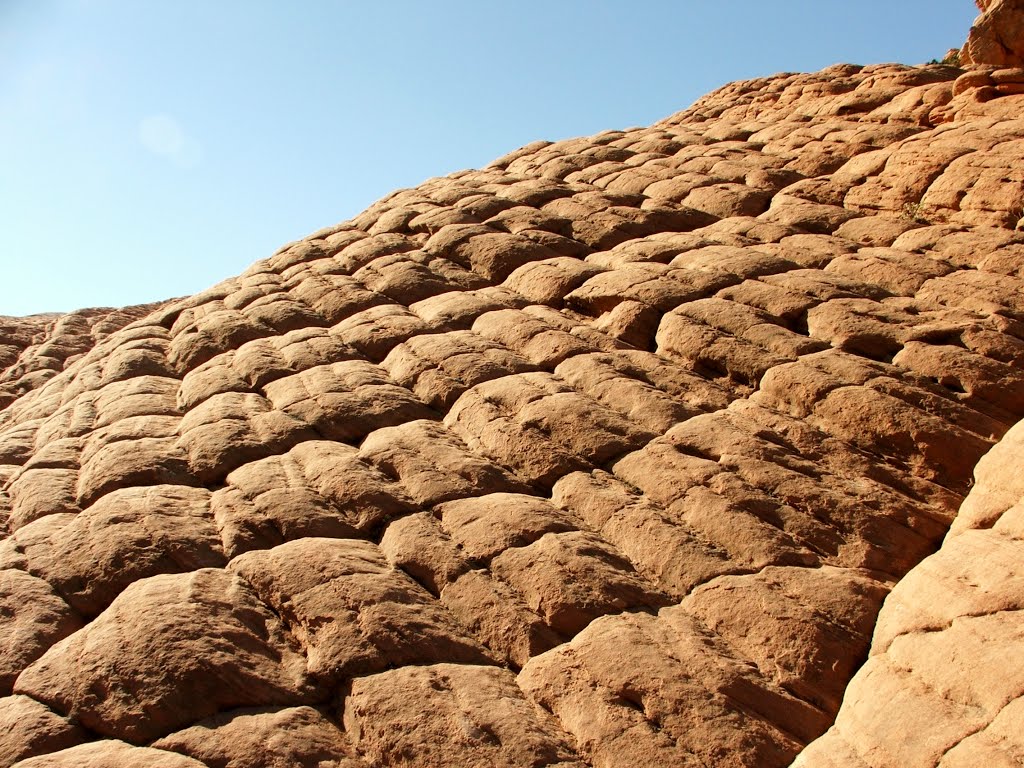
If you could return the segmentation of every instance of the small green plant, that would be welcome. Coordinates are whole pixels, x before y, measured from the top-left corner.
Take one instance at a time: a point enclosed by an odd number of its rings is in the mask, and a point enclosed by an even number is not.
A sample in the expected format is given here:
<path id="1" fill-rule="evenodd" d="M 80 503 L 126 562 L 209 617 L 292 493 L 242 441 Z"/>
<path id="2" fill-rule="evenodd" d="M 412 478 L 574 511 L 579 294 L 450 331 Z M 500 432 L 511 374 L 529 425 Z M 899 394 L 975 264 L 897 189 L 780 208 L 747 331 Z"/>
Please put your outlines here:
<path id="1" fill-rule="evenodd" d="M 928 65 L 941 65 L 961 68 L 960 49 L 950 49 L 944 58 L 940 60 L 935 57 L 927 62 Z"/>
<path id="2" fill-rule="evenodd" d="M 906 202 L 902 208 L 903 217 L 919 223 L 928 223 L 928 219 L 924 214 L 923 207 L 921 202 Z"/>

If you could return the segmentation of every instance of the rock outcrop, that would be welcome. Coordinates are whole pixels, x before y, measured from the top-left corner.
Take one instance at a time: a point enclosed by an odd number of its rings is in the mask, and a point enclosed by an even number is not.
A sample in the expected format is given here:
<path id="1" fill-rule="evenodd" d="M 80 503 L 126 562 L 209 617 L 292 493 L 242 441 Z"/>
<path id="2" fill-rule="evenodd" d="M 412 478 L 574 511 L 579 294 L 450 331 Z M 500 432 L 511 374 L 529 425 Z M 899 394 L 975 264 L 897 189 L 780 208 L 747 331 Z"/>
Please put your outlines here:
<path id="1" fill-rule="evenodd" d="M 148 304 L 116 309 L 88 309 L 65 314 L 44 314 L 25 317 L 0 316 L 0 408 L 4 408 L 24 394 L 39 386 L 74 362 L 109 334 L 148 314 L 158 305 Z"/>
<path id="2" fill-rule="evenodd" d="M 841 766 L 890 765 L 953 768 L 1024 765 L 1024 669 L 1017 661 L 1024 643 L 1024 485 L 1019 469 L 1024 463 L 1024 423 L 1019 423 L 979 462 L 974 485 L 940 550 L 911 571 L 892 591 L 879 616 L 870 657 L 851 682 L 835 725 L 800 755 L 797 766 Z"/>
<path id="3" fill-rule="evenodd" d="M 1008 69 L 853 65 L 731 84 L 654 126 L 525 147 L 489 165 L 394 193 L 351 220 L 310 235 L 205 292 L 145 309 L 4 323 L 7 396 L 0 420 L 0 766 L 602 766 L 854 766 L 1010 764 L 1021 757 L 1022 681 L 1012 662 L 1023 646 L 1019 461 L 1024 385 L 1024 73 Z"/>
<path id="4" fill-rule="evenodd" d="M 1000 67 L 1024 67 L 1024 3 L 1020 0 L 975 0 L 982 13 L 972 27 L 967 41 L 961 50 L 960 57 L 962 65 L 990 65 Z"/>

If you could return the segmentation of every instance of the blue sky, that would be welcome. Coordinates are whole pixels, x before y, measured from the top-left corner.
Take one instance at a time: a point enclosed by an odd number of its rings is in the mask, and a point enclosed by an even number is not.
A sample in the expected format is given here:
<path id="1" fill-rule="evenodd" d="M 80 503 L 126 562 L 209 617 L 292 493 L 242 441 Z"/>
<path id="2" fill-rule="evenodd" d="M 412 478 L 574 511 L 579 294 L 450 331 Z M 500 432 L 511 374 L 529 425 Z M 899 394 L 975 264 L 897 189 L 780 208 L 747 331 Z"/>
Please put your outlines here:
<path id="1" fill-rule="evenodd" d="M 704 93 L 733 79 L 823 68 L 834 63 L 925 62 L 961 44 L 977 11 L 970 0 L 843 0 L 604 2 L 598 0 L 382 2 L 215 0 L 0 0 L 0 316 L 138 303 L 192 293 L 238 272 L 288 241 L 352 216 L 389 191 L 464 168 L 479 167 L 523 144 L 648 124 L 687 106 Z"/>

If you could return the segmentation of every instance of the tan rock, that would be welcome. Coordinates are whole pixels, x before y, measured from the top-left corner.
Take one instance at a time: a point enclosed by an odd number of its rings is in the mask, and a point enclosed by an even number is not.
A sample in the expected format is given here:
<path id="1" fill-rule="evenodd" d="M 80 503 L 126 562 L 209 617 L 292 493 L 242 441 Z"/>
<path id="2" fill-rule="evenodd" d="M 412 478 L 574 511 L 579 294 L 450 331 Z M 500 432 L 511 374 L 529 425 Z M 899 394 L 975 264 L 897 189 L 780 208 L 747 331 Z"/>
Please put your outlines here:
<path id="1" fill-rule="evenodd" d="M 408 302 L 417 301 L 455 289 L 475 289 L 487 285 L 487 281 L 453 261 L 422 252 L 408 252 L 380 257 L 355 272 L 352 276 L 368 288 L 391 299 Z"/>
<path id="2" fill-rule="evenodd" d="M 169 347 L 169 359 L 178 371 L 183 374 L 220 353 L 257 338 L 274 335 L 274 328 L 239 311 L 216 307 L 216 303 L 211 302 L 210 311 L 181 313 L 171 330 L 173 335 Z"/>
<path id="3" fill-rule="evenodd" d="M 372 307 L 390 303 L 386 297 L 370 290 L 360 282 L 349 275 L 336 273 L 342 271 L 343 267 L 333 259 L 325 259 L 329 264 L 326 270 L 322 271 L 311 267 L 308 273 L 298 273 L 292 277 L 293 285 L 288 288 L 291 295 L 313 308 L 330 323 L 339 323 L 346 318 Z"/>
<path id="4" fill-rule="evenodd" d="M 829 432 L 862 448 L 886 456 L 900 456 L 910 466 L 912 473 L 929 480 L 937 481 L 954 490 L 966 488 L 973 466 L 990 446 L 986 440 L 957 429 L 936 417 L 910 407 L 891 395 L 865 388 L 846 387 L 831 391 L 814 409 L 814 420 L 825 425 Z M 878 418 L 878 412 L 885 414 L 885 418 Z"/>
<path id="5" fill-rule="evenodd" d="M 354 351 L 345 345 L 334 335 L 320 328 L 299 328 L 283 335 L 253 341 L 242 345 L 231 357 L 232 368 L 243 381 L 253 387 L 263 387 L 269 382 L 290 374 L 301 372 L 317 366 L 356 356 Z M 227 378 L 234 378 L 228 372 Z"/>
<path id="6" fill-rule="evenodd" d="M 736 277 L 723 272 L 710 272 L 686 269 L 653 263 L 638 263 L 594 276 L 566 296 L 566 305 L 592 316 L 597 316 L 613 309 L 622 301 L 631 300 L 665 311 L 687 301 L 712 295 L 718 290 L 739 281 Z"/>
<path id="7" fill-rule="evenodd" d="M 47 582 L 23 571 L 8 567 L 0 571 L 0 693 L 9 694 L 18 675 L 55 643 L 81 628 L 81 620 Z"/>
<path id="8" fill-rule="evenodd" d="M 132 584 L 93 622 L 54 646 L 16 679 L 14 692 L 29 695 L 102 736 L 120 736 L 136 743 L 152 740 L 224 709 L 246 706 L 303 704 L 316 699 L 316 691 L 306 678 L 305 659 L 293 649 L 281 623 L 248 586 L 222 570 L 206 569 L 187 574 L 157 576 Z"/>
<path id="9" fill-rule="evenodd" d="M 439 331 L 453 329 L 469 329 L 478 317 L 488 312 L 510 308 L 520 309 L 531 303 L 528 299 L 503 287 L 499 286 L 466 292 L 454 291 L 429 298 L 411 305 L 411 309 L 428 327 Z"/>
<path id="10" fill-rule="evenodd" d="M 576 389 L 635 424 L 655 434 L 663 432 L 671 426 L 698 412 L 698 409 L 680 400 L 649 382 L 638 367 L 631 365 L 627 356 L 594 354 L 573 357 L 556 367 L 555 374 Z M 695 389 L 703 383 L 694 376 Z"/>
<path id="11" fill-rule="evenodd" d="M 359 758 L 340 727 L 321 711 L 309 706 L 281 709 L 256 709 L 230 711 L 158 740 L 151 746 L 193 758 L 206 766 L 227 766 L 244 765 L 258 768 L 365 768 L 366 763 Z"/>
<path id="12" fill-rule="evenodd" d="M 19 760 L 68 748 L 84 741 L 88 737 L 81 728 L 56 714 L 40 703 L 26 696 L 9 696 L 0 699 L 0 766 L 8 768 Z"/>
<path id="13" fill-rule="evenodd" d="M 159 485 L 113 491 L 72 519 L 57 534 L 35 544 L 27 543 L 23 546 L 27 569 L 45 579 L 77 613 L 89 617 L 95 616 L 108 606 L 118 594 L 137 580 L 162 573 L 178 573 L 224 565 L 225 558 L 209 506 L 209 491 L 181 486 Z"/>
<path id="14" fill-rule="evenodd" d="M 521 311 L 511 309 L 488 312 L 480 316 L 473 324 L 474 332 L 507 347 L 536 366 L 543 368 L 552 368 L 570 356 L 595 350 L 586 341 L 568 331 L 552 326 L 540 319 Z"/>
<path id="15" fill-rule="evenodd" d="M 357 747 L 374 764 L 413 765 L 428 767 L 483 764 L 511 768 L 524 765 L 582 767 L 567 739 L 551 716 L 534 707 L 521 693 L 511 672 L 499 668 L 448 664 L 404 668 L 356 680 L 345 702 L 345 725 Z"/>
<path id="16" fill-rule="evenodd" d="M 152 768 L 200 768 L 204 764 L 193 759 L 162 750 L 135 746 L 111 739 L 104 739 L 21 761 L 14 764 L 20 768 L 108 768 L 135 768 L 139 766 L 152 766 Z"/>
<path id="17" fill-rule="evenodd" d="M 233 560 L 228 569 L 252 585 L 259 597 L 278 614 L 305 653 L 309 672 L 319 680 L 332 686 L 352 677 L 381 671 L 391 665 L 421 664 L 442 661 L 483 664 L 488 660 L 482 648 L 463 635 L 459 627 L 426 591 L 405 574 L 392 568 L 376 544 L 359 540 L 306 538 L 268 550 L 245 553 Z"/>
<path id="18" fill-rule="evenodd" d="M 366 766 L 370 765 L 779 766 L 792 762 L 837 766 L 1014 764 L 1021 761 L 1019 651 L 1021 502 L 1019 420 L 1024 414 L 1023 70 L 1019 63 L 968 64 L 966 71 L 945 64 L 844 66 L 728 84 L 658 124 L 527 146 L 482 169 L 460 171 L 387 196 L 349 220 L 313 233 L 201 293 L 157 305 L 0 321 L 0 676 L 1 754 L 36 765 Z M 967 51 L 1012 41 L 1017 0 L 987 0 Z"/>

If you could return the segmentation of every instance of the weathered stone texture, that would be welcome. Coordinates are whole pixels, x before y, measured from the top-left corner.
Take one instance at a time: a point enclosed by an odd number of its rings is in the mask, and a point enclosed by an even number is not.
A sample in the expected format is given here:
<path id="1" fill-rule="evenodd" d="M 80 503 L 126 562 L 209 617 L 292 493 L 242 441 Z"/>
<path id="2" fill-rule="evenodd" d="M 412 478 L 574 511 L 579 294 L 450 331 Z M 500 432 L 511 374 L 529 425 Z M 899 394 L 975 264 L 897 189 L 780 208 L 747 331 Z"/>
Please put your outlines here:
<path id="1" fill-rule="evenodd" d="M 351 220 L 312 234 L 201 294 L 148 307 L 0 321 L 0 764 L 241 768 L 432 766 L 770 766 L 1009 765 L 1022 757 L 1022 647 L 1020 427 L 1024 414 L 1024 76 L 1005 62 L 986 67 L 845 66 L 731 84 L 654 126 L 525 147 L 491 164 L 393 193 Z"/>
<path id="2" fill-rule="evenodd" d="M 1018 424 L 977 464 L 975 482 L 940 550 L 909 572 L 890 594 L 879 615 L 869 659 L 852 679 L 834 726 L 804 751 L 796 766 L 830 765 L 839 766 L 888 765 L 955 767 L 973 765 L 1012 766 L 1024 762 L 1024 710 L 1024 672 L 1016 662 L 1024 642 L 1024 487 L 1019 470 L 1024 457 L 1024 423 Z"/>
<path id="3" fill-rule="evenodd" d="M 976 3 L 982 13 L 975 21 L 971 29 L 967 40 L 960 53 L 961 64 L 990 65 L 1007 68 L 1024 66 L 1024 4 L 1018 0 L 983 0 Z"/>

